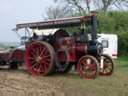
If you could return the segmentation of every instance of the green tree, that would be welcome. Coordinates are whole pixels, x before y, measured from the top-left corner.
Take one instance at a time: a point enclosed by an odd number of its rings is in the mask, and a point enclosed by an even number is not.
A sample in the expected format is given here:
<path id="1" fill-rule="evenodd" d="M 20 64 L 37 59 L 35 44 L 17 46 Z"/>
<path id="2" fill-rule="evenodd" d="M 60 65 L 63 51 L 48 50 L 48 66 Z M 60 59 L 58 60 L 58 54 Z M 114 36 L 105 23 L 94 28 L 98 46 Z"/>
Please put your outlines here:
<path id="1" fill-rule="evenodd" d="M 99 19 L 99 23 L 100 21 L 99 26 L 99 32 L 104 33 L 110 33 L 117 34 L 119 39 L 118 40 L 118 44 L 119 52 L 120 54 L 124 54 L 128 55 L 128 42 L 127 44 L 128 40 L 128 17 L 127 19 L 128 15 L 128 12 L 120 12 L 119 11 L 115 12 L 101 13 L 100 13 L 98 17 Z"/>

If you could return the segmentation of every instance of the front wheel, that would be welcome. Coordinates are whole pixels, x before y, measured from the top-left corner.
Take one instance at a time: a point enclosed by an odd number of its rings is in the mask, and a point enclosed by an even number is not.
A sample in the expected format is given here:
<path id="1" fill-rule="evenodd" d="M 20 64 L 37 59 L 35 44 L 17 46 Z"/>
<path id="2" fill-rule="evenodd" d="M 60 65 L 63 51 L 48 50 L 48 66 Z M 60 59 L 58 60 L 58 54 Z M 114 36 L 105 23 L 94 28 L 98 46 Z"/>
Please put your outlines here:
<path id="1" fill-rule="evenodd" d="M 103 55 L 105 54 L 101 55 L 99 58 L 100 66 L 100 75 L 104 76 L 108 76 L 112 75 L 114 68 L 114 63 L 111 57 L 107 55 Z"/>
<path id="2" fill-rule="evenodd" d="M 81 57 L 77 65 L 77 70 L 79 73 L 81 77 L 88 79 L 95 79 L 99 73 L 99 64 L 96 58 L 92 56 L 89 55 Z"/>

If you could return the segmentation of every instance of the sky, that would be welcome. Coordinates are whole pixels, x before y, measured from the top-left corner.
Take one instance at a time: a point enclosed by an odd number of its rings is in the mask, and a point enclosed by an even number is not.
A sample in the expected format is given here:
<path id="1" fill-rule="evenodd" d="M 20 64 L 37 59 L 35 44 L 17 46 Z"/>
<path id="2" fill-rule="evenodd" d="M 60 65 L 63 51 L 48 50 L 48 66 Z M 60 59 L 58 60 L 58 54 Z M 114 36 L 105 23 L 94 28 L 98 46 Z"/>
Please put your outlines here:
<path id="1" fill-rule="evenodd" d="M 16 34 L 16 33 L 11 30 L 16 27 L 16 24 L 23 22 L 41 21 L 43 20 L 43 16 L 45 15 L 46 8 L 51 5 L 53 4 L 53 0 L 0 0 L 0 42 L 16 42 L 20 39 L 19 38 Z"/>

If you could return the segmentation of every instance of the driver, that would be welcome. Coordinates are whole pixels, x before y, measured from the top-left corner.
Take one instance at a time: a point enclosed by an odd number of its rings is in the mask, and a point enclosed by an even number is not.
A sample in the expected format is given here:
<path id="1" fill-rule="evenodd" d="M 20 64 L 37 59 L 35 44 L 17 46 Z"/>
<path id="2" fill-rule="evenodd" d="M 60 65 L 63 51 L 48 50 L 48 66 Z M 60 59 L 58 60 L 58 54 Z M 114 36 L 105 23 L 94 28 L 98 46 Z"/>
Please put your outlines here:
<path id="1" fill-rule="evenodd" d="M 32 39 L 37 40 L 38 39 L 38 35 L 34 32 L 32 38 Z"/>

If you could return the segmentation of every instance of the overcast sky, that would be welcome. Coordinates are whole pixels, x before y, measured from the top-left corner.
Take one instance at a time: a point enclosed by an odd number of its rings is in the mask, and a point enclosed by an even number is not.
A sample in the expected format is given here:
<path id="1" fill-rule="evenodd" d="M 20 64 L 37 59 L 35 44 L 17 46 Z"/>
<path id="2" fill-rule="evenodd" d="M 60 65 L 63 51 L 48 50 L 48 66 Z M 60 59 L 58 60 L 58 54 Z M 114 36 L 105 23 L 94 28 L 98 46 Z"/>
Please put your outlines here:
<path id="1" fill-rule="evenodd" d="M 12 31 L 11 30 L 16 27 L 15 26 L 17 23 L 26 22 L 38 21 L 43 20 L 43 16 L 45 13 L 46 7 L 51 6 L 49 5 L 53 4 L 52 0 L 0 0 L 0 42 L 7 41 L 14 42 L 18 40 L 19 40 L 16 34 Z"/>

